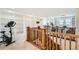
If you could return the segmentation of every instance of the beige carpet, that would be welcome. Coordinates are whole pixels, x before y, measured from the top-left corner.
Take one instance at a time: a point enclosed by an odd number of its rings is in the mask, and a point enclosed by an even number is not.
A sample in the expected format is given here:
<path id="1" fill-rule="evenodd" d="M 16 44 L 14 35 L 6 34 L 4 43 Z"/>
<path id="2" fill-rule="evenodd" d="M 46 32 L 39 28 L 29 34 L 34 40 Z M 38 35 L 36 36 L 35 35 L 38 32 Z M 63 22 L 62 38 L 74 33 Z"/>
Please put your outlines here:
<path id="1" fill-rule="evenodd" d="M 1 47 L 0 45 L 0 50 L 39 50 L 39 49 L 30 43 L 26 41 L 22 41 L 21 39 L 19 40 L 18 40 L 14 43 L 6 47 L 2 45 Z"/>

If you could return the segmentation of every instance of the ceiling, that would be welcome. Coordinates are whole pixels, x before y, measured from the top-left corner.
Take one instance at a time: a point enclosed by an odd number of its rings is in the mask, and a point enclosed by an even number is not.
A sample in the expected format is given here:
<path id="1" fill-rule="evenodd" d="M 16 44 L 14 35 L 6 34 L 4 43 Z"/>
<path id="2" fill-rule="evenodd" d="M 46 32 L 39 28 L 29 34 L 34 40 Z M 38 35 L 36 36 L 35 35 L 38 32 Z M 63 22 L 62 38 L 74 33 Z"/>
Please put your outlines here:
<path id="1" fill-rule="evenodd" d="M 73 8 L 16 8 L 15 10 L 23 13 L 26 14 L 38 16 L 45 17 L 51 16 L 62 15 L 71 14 L 75 14 L 75 9 Z"/>
<path id="2" fill-rule="evenodd" d="M 38 16 L 45 17 L 51 16 L 62 15 L 70 15 L 75 14 L 75 9 L 73 8 L 4 8 L 4 10 L 8 9 L 9 10 L 15 11 L 23 14 L 30 15 Z M 1 9 L 0 8 L 0 10 L 1 10 Z"/>

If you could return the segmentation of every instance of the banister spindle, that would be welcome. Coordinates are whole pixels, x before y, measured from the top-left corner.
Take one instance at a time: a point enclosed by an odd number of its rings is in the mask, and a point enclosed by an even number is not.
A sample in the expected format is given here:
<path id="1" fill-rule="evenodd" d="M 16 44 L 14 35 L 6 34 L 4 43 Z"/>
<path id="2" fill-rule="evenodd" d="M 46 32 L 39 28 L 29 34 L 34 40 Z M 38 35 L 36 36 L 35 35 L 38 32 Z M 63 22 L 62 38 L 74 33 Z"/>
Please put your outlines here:
<path id="1" fill-rule="evenodd" d="M 69 35 L 70 38 L 68 39 L 70 39 L 69 44 L 69 48 L 71 51 L 71 41 L 72 37 L 73 36 Z"/>
<path id="2" fill-rule="evenodd" d="M 58 32 L 56 32 L 56 51 L 58 48 Z"/>
<path id="3" fill-rule="evenodd" d="M 54 51 L 54 33 L 52 33 L 52 48 Z"/>
<path id="4" fill-rule="evenodd" d="M 62 36 L 62 33 L 60 33 L 60 50 L 61 48 L 62 41 L 61 43 Z"/>
<path id="5" fill-rule="evenodd" d="M 51 50 L 51 38 L 49 36 L 49 50 Z"/>
<path id="6" fill-rule="evenodd" d="M 78 44 L 78 37 L 79 36 L 75 35 L 75 50 L 77 50 Z"/>
<path id="7" fill-rule="evenodd" d="M 66 34 L 64 34 L 64 50 L 66 50 Z"/>
<path id="8" fill-rule="evenodd" d="M 49 40 L 48 35 L 48 30 L 46 30 L 46 50 L 48 50 L 48 38 Z"/>

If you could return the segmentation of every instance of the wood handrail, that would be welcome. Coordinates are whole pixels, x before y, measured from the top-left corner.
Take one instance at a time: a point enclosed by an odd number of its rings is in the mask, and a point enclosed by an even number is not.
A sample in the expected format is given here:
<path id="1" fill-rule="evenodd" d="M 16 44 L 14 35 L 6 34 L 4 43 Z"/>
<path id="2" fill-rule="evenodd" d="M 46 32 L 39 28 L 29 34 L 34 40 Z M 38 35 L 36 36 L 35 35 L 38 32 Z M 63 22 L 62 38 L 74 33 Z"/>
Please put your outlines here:
<path id="1" fill-rule="evenodd" d="M 79 37 L 76 33 L 74 36 L 74 34 L 66 34 L 58 32 L 51 32 L 52 34 L 52 36 L 48 34 L 48 30 L 43 28 L 44 29 L 39 28 L 41 29 L 35 28 L 33 28 L 27 27 L 27 40 L 31 42 L 34 42 L 35 44 L 43 49 L 50 50 L 48 49 L 52 50 L 53 48 L 53 50 L 57 49 L 55 50 L 62 49 L 62 37 L 63 35 L 64 43 L 64 47 L 63 47 L 65 51 L 66 49 L 66 45 L 67 47 L 66 42 L 67 44 L 66 40 L 67 42 L 67 35 L 68 35 L 69 41 L 68 39 L 69 43 L 69 50 L 73 49 L 72 48 L 72 40 L 74 37 L 75 41 L 74 40 L 75 44 L 75 50 L 79 49 L 78 48 L 78 37 Z M 59 37 L 58 38 L 58 36 L 59 36 Z M 59 43 L 59 41 L 60 41 L 60 42 Z"/>

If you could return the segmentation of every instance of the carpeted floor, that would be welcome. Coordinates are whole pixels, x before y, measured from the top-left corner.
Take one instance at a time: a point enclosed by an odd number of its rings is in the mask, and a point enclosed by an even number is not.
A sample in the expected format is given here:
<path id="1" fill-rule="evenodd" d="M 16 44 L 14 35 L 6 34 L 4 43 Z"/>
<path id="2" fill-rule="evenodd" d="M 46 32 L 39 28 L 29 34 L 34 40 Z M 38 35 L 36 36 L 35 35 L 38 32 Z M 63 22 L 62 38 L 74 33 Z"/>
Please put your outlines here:
<path id="1" fill-rule="evenodd" d="M 5 46 L 1 46 L 0 49 L 1 50 L 40 50 L 38 48 L 34 46 L 30 43 L 26 41 L 22 42 L 23 41 L 18 41 L 6 47 Z"/>

